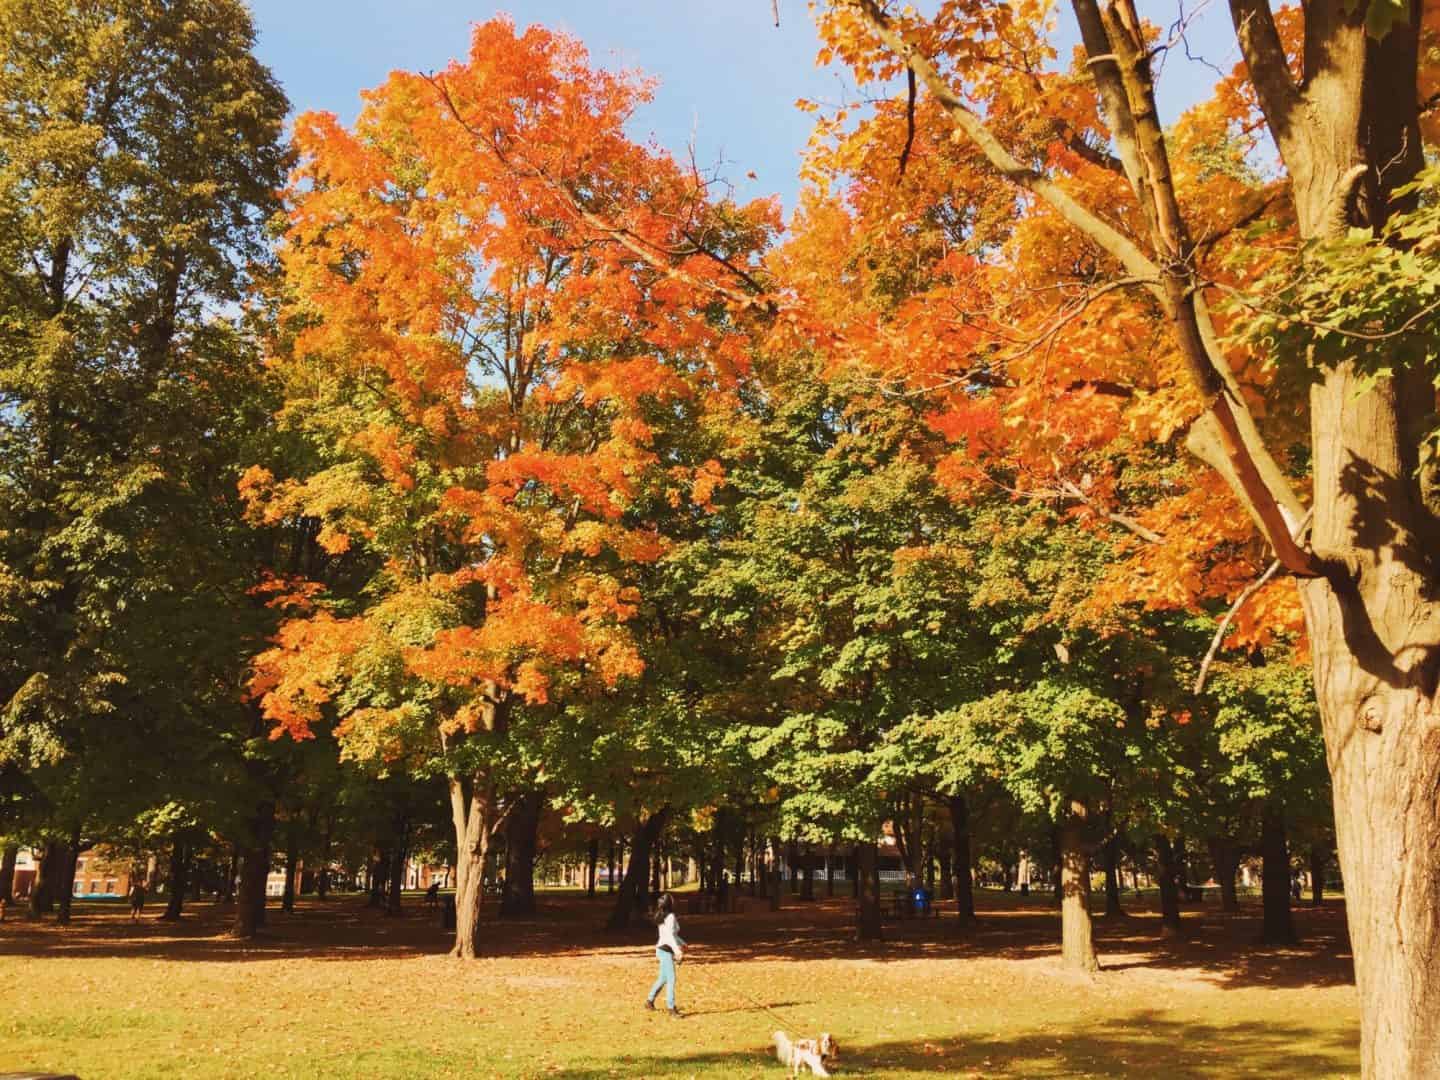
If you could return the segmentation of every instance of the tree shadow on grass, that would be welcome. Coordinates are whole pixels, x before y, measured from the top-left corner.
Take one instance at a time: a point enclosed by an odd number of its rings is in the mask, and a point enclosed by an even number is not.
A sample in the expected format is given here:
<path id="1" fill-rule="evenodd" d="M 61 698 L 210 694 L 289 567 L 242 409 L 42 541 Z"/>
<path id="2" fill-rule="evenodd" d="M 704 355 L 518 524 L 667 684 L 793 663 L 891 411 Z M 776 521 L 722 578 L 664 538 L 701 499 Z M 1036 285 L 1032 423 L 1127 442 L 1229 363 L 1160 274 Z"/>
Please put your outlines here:
<path id="1" fill-rule="evenodd" d="M 268 926 L 256 940 L 240 941 L 225 936 L 233 908 L 199 904 L 178 924 L 147 917 L 134 926 L 122 911 L 81 911 L 69 928 L 17 920 L 0 925 L 0 955 L 64 958 L 135 957 L 183 961 L 240 962 L 292 958 L 335 961 L 412 958 L 447 954 L 453 938 L 439 926 L 436 911 L 415 904 L 391 919 L 351 897 L 303 903 L 294 915 L 271 910 Z M 684 931 L 705 963 L 798 962 L 863 959 L 884 963 L 921 959 L 1055 960 L 1059 949 L 1059 914 L 1042 901 L 1020 902 L 998 898 L 975 925 L 947 913 L 939 919 L 887 921 L 882 942 L 857 942 L 847 900 L 792 903 L 776 913 L 758 907 L 742 915 L 686 915 Z M 1294 947 L 1260 947 L 1258 909 L 1228 916 L 1211 908 L 1186 912 L 1182 938 L 1163 940 L 1156 913 L 1139 909 L 1131 918 L 1096 919 L 1095 934 L 1103 972 L 1188 970 L 1221 987 L 1325 987 L 1354 983 L 1342 904 L 1332 902 L 1319 909 L 1295 909 L 1303 943 Z M 607 904 L 567 898 L 544 902 L 534 918 L 499 921 L 488 912 L 481 947 L 488 956 L 556 958 L 612 953 L 647 959 L 654 943 L 654 929 L 644 924 L 614 935 L 598 929 Z"/>
<path id="2" fill-rule="evenodd" d="M 914 1042 L 852 1043 L 839 1034 L 844 1054 L 838 1072 L 848 1076 L 891 1076 L 901 1073 L 961 1076 L 1102 1077 L 1150 1075 L 1161 1069 L 1167 1080 L 1201 1080 L 1238 1075 L 1275 1076 L 1322 1076 L 1350 1073 L 1358 1068 L 1358 1038 L 1296 1024 L 1251 1022 L 1211 1023 L 1176 1021 L 1149 1009 L 1104 1022 L 1000 1036 Z M 778 1068 L 773 1053 L 767 1048 L 753 1047 L 726 1053 L 706 1053 L 673 1057 L 629 1055 L 588 1066 L 564 1068 L 559 1074 L 576 1080 L 677 1075 L 755 1075 Z"/>

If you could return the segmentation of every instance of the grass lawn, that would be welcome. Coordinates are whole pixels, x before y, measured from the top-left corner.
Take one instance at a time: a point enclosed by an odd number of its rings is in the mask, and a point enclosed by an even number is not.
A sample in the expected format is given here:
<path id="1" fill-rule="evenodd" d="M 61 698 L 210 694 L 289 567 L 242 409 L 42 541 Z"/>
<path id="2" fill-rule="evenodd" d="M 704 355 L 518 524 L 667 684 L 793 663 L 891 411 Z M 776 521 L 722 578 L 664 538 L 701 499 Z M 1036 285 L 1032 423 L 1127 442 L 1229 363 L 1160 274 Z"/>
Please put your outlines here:
<path id="1" fill-rule="evenodd" d="M 641 1009 L 654 972 L 653 931 L 643 925 L 621 939 L 598 932 L 606 904 L 546 891 L 536 919 L 492 924 L 490 957 L 465 965 L 445 957 L 446 936 L 415 897 L 405 918 L 385 919 L 351 897 L 304 903 L 293 917 L 272 911 L 266 937 L 250 944 L 224 938 L 225 913 L 201 904 L 177 927 L 148 917 L 135 927 L 117 905 L 83 904 L 69 929 L 12 918 L 0 926 L 0 1073 L 27 1069 L 77 1073 L 83 1080 L 161 1077 L 776 1077 L 786 1075 L 767 1050 L 776 1026 L 807 1035 L 829 1029 L 842 1044 L 841 1075 L 881 1077 L 1331 1077 L 1357 1072 L 1357 1011 L 1340 904 L 1296 909 L 1305 944 L 1295 949 L 1259 949 L 1254 911 L 1233 917 L 1187 908 L 1185 941 L 1162 944 L 1154 912 L 1096 923 L 1104 971 L 1093 980 L 1064 972 L 1055 958 L 1059 919 L 1043 903 L 982 891 L 980 927 L 962 931 L 954 917 L 888 926 L 885 944 L 860 948 L 847 930 L 849 903 L 836 900 L 722 917 L 680 915 L 693 952 L 679 972 L 683 1021 Z"/>

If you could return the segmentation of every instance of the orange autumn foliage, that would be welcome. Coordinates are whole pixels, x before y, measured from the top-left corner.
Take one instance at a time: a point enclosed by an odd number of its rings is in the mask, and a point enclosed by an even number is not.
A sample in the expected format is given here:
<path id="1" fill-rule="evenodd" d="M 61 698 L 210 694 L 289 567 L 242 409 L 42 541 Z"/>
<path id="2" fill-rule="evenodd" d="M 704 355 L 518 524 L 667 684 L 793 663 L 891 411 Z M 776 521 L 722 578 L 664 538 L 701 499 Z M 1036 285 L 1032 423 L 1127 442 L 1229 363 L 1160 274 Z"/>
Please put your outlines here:
<path id="1" fill-rule="evenodd" d="M 316 448 L 317 466 L 283 479 L 254 468 L 241 480 L 241 493 L 256 520 L 314 519 L 317 543 L 334 557 L 375 560 L 377 570 L 359 597 L 316 596 L 316 610 L 295 613 L 256 662 L 251 688 L 277 729 L 302 738 L 323 709 L 334 709 L 346 733 L 379 747 L 385 724 L 415 724 L 418 708 L 440 732 L 472 728 L 481 696 L 510 693 L 541 704 L 563 693 L 597 693 L 639 673 L 642 663 L 625 627 L 641 602 L 630 568 L 662 558 L 666 548 L 651 509 L 708 505 L 725 476 L 713 459 L 681 460 L 659 451 L 667 426 L 726 412 L 749 366 L 750 338 L 734 304 L 717 309 L 717 292 L 751 271 L 779 226 L 776 203 L 717 200 L 701 175 L 625 135 L 625 124 L 652 86 L 634 73 L 596 69 L 577 40 L 499 18 L 475 27 L 469 55 L 433 77 L 399 71 L 370 93 L 353 128 L 324 113 L 303 114 L 295 124 L 300 161 L 288 190 L 281 307 L 287 332 L 271 361 L 287 388 L 282 418 Z"/>

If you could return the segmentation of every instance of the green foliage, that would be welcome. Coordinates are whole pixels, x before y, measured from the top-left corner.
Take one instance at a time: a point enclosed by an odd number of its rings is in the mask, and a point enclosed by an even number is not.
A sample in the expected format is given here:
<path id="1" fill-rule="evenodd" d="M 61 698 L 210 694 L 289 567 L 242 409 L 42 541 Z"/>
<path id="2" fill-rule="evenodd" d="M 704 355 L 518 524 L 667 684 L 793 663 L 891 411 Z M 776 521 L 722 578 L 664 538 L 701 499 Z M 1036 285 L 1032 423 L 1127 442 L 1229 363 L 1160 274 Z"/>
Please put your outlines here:
<path id="1" fill-rule="evenodd" d="M 1378 237 L 1371 230 L 1355 227 L 1336 239 L 1313 242 L 1292 259 L 1280 259 L 1246 295 L 1228 302 L 1240 317 L 1236 337 L 1266 356 L 1289 358 L 1313 373 L 1345 360 L 1356 365 L 1371 382 L 1403 370 L 1424 371 L 1435 385 L 1440 385 L 1440 168 L 1432 167 L 1396 194 L 1399 211 L 1389 219 Z"/>

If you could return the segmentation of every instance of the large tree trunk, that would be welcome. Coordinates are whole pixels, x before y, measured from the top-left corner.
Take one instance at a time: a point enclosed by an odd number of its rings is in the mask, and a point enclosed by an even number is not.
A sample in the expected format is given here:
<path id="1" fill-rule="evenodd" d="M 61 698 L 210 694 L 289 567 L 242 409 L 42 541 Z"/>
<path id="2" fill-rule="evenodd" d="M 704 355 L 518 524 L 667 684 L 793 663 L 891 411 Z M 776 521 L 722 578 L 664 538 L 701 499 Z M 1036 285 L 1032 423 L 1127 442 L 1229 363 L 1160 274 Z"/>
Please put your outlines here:
<path id="1" fill-rule="evenodd" d="M 628 928 L 634 911 L 646 906 L 645 885 L 648 875 L 651 849 L 672 813 L 672 807 L 667 804 L 638 826 L 633 837 L 630 860 L 616 896 L 615 904 L 606 926 L 611 930 L 623 930 Z"/>
<path id="2" fill-rule="evenodd" d="M 1118 836 L 1112 834 L 1104 844 L 1104 859 L 1106 904 L 1105 913 L 1106 918 L 1120 917 L 1125 914 L 1121 902 L 1118 868 L 1119 860 L 1119 843 Z"/>
<path id="3" fill-rule="evenodd" d="M 802 900 L 812 901 L 815 899 L 814 884 L 814 854 L 808 845 L 801 857 L 804 861 L 801 895 Z"/>
<path id="4" fill-rule="evenodd" d="M 1265 804 L 1262 814 L 1262 894 L 1263 910 L 1261 940 L 1267 944 L 1292 944 L 1297 940 L 1291 910 L 1291 888 L 1292 876 L 1283 810 L 1279 804 L 1272 801 Z"/>
<path id="5" fill-rule="evenodd" d="M 275 820 L 275 805 L 272 800 L 258 804 L 250 829 L 249 845 L 241 850 L 240 881 L 232 935 L 242 939 L 252 939 L 265 923 L 266 886 L 271 864 L 271 849 Z"/>
<path id="6" fill-rule="evenodd" d="M 391 856 L 389 852 L 379 851 L 368 866 L 367 899 L 366 906 L 377 909 L 383 909 L 385 905 L 385 892 L 388 881 Z"/>
<path id="7" fill-rule="evenodd" d="M 882 920 L 879 889 L 877 845 L 871 843 L 863 843 L 856 846 L 856 880 L 860 887 L 858 908 L 857 933 L 860 940 L 880 940 L 882 936 Z"/>
<path id="8" fill-rule="evenodd" d="M 587 856 L 586 885 L 587 898 L 593 899 L 596 895 L 599 853 L 599 841 L 597 837 L 593 837 L 588 841 Z"/>
<path id="9" fill-rule="evenodd" d="M 1178 936 L 1181 931 L 1181 922 L 1177 859 L 1171 840 L 1164 834 L 1157 834 L 1155 842 L 1157 859 L 1157 883 L 1160 895 L 1162 920 L 1161 932 L 1164 937 Z"/>
<path id="10" fill-rule="evenodd" d="M 387 917 L 398 917 L 402 911 L 403 888 L 409 851 L 408 838 L 408 823 L 402 823 L 398 831 L 399 838 L 391 852 L 388 868 L 388 880 L 385 884 L 385 901 L 384 912 Z"/>
<path id="11" fill-rule="evenodd" d="M 455 882 L 456 934 L 451 956 L 462 959 L 477 958 L 483 899 L 485 869 L 498 818 L 497 800 L 491 787 L 483 776 L 451 776 L 448 783 L 451 801 L 452 819 L 456 837 L 456 878 Z"/>
<path id="12" fill-rule="evenodd" d="M 59 876 L 55 885 L 58 902 L 57 923 L 67 926 L 71 919 L 74 890 L 74 884 L 80 848 L 80 829 L 76 828 L 72 832 L 68 842 L 64 847 L 59 866 Z"/>
<path id="13" fill-rule="evenodd" d="M 976 920 L 976 913 L 974 903 L 971 844 L 968 814 L 968 805 L 963 795 L 956 794 L 948 797 L 947 801 L 953 833 L 953 887 L 958 913 L 962 919 Z"/>
<path id="14" fill-rule="evenodd" d="M 1440 613 L 1435 516 L 1419 466 L 1421 441 L 1434 425 L 1434 390 L 1426 373 L 1403 365 L 1403 349 L 1395 349 L 1393 377 L 1374 380 L 1348 362 L 1322 369 L 1311 390 L 1313 546 L 1320 575 L 1299 582 L 1332 781 L 1339 856 L 1361 1014 L 1361 1069 L 1369 1080 L 1440 1076 L 1440 825 L 1434 797 L 1440 786 L 1440 726 L 1435 721 Z M 1416 109 L 1420 0 L 1400 6 L 1400 17 L 1383 39 L 1369 38 L 1363 24 L 1372 4 L 1317 0 L 1305 6 L 1305 84 L 1298 94 L 1276 76 L 1283 62 L 1270 64 L 1273 91 L 1261 99 L 1293 184 L 1301 239 L 1327 239 L 1357 225 L 1372 228 L 1383 222 L 1392 190 L 1413 178 L 1423 161 Z M 1247 59 L 1264 79 L 1263 56 Z"/>
<path id="15" fill-rule="evenodd" d="M 63 846 L 58 841 L 46 840 L 44 846 L 38 857 L 38 863 L 28 900 L 28 913 L 33 919 L 53 912 L 63 856 Z"/>
<path id="16" fill-rule="evenodd" d="M 184 841 L 178 837 L 173 840 L 170 855 L 167 887 L 169 891 L 165 910 L 161 918 L 168 921 L 177 921 L 181 918 L 185 894 L 189 881 L 192 856 Z"/>
<path id="17" fill-rule="evenodd" d="M 505 827 L 505 880 L 501 898 L 499 913 L 502 918 L 510 918 L 531 916 L 536 912 L 534 874 L 540 820 L 545 795 L 540 791 L 528 791 L 516 797 Z"/>
<path id="18" fill-rule="evenodd" d="M 1212 836 L 1206 841 L 1211 855 L 1213 872 L 1221 891 L 1221 908 L 1224 913 L 1235 913 L 1239 911 L 1239 906 L 1236 885 L 1236 876 L 1239 860 L 1233 840 L 1222 836 Z"/>
<path id="19" fill-rule="evenodd" d="M 1089 909 L 1090 889 L 1090 861 L 1085 834 L 1088 812 L 1086 805 L 1081 800 L 1071 800 L 1069 814 L 1059 830 L 1062 896 L 1062 959 L 1065 967 L 1088 972 L 1098 971 L 1099 966 L 1094 947 L 1092 921 Z"/>
<path id="20" fill-rule="evenodd" d="M 0 854 L 0 901 L 7 905 L 13 901 L 13 883 L 15 867 L 17 862 L 19 849 L 18 844 L 10 843 L 5 846 Z"/>

